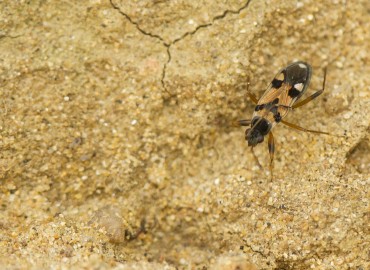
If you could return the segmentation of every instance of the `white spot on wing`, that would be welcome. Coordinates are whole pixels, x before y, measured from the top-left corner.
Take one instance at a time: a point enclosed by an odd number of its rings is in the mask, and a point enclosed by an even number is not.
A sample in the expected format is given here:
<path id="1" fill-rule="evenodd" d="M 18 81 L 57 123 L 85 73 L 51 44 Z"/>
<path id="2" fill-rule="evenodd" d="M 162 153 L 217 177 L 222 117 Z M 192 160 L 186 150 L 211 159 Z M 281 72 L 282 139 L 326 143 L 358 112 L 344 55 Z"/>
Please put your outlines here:
<path id="1" fill-rule="evenodd" d="M 301 63 L 298 64 L 300 68 L 305 69 L 307 69 L 307 66 L 305 64 Z"/>
<path id="2" fill-rule="evenodd" d="M 294 88 L 299 91 L 303 91 L 302 90 L 304 86 L 304 84 L 302 83 L 298 83 L 294 85 Z"/>

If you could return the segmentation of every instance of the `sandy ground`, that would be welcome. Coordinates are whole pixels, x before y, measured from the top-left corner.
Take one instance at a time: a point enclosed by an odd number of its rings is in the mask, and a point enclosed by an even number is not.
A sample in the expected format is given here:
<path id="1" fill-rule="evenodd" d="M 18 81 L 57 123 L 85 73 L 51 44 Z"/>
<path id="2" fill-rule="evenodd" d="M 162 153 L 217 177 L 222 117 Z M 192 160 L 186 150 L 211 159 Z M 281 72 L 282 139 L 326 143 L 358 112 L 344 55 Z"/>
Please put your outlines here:
<path id="1" fill-rule="evenodd" d="M 300 1 L 218 1 L 151 0 L 13 1 L 0 1 L 0 263 L 1 269 L 308 269 L 370 269 L 369 189 L 370 177 L 370 60 L 370 2 L 366 0 Z M 286 119 L 304 127 L 331 132 L 333 136 L 321 136 L 295 131 L 281 125 L 273 129 L 276 141 L 275 179 L 271 182 L 268 170 L 268 152 L 266 142 L 254 150 L 264 168 L 260 170 L 244 138 L 244 130 L 231 125 L 232 121 L 249 118 L 253 111 L 252 102 L 245 97 L 247 81 L 259 97 L 279 69 L 296 60 L 308 61 L 313 67 L 312 82 L 306 96 L 321 88 L 324 67 L 328 68 L 326 89 L 321 97 L 290 114 Z"/>

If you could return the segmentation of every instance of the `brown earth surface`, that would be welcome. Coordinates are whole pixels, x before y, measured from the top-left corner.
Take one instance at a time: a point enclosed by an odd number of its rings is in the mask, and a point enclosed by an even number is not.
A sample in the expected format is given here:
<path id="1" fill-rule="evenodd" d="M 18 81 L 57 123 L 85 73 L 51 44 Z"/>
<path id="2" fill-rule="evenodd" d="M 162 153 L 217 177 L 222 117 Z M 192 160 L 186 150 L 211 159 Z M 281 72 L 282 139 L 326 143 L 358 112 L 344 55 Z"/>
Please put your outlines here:
<path id="1" fill-rule="evenodd" d="M 370 269 L 369 187 L 370 179 L 370 4 L 369 0 L 235 1 L 134 0 L 30 1 L 6 1 L 0 1 L 0 269 L 311 269 Z M 266 141 L 254 149 L 263 169 L 259 168 L 244 138 L 244 129 L 232 127 L 232 121 L 251 117 L 254 105 L 245 95 L 248 81 L 251 91 L 260 96 L 279 69 L 296 60 L 308 61 L 313 67 L 313 78 L 307 96 L 320 88 L 323 78 L 323 69 L 327 67 L 327 82 L 324 94 L 312 102 L 290 113 L 286 120 L 308 128 L 331 132 L 331 136 L 298 132 L 280 124 L 274 130 L 276 145 L 273 182 L 268 173 L 269 158 Z"/>

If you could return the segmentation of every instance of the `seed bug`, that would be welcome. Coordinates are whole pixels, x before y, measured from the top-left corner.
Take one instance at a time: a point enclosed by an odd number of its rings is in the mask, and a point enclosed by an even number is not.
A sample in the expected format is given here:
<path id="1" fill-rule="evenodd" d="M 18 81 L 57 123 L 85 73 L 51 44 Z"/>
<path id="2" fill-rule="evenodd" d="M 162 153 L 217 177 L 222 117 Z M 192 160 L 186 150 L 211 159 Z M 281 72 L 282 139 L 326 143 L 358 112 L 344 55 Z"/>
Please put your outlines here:
<path id="1" fill-rule="evenodd" d="M 300 131 L 330 135 L 327 132 L 317 131 L 304 128 L 292 123 L 282 120 L 290 111 L 306 104 L 321 95 L 325 89 L 326 75 L 326 67 L 324 70 L 324 76 L 322 89 L 316 92 L 302 101 L 297 102 L 305 92 L 309 85 L 312 73 L 312 68 L 307 62 L 297 61 L 280 70 L 274 78 L 261 98 L 257 99 L 255 95 L 249 91 L 249 83 L 247 87 L 247 94 L 251 100 L 256 106 L 251 120 L 239 120 L 236 124 L 239 126 L 251 126 L 245 130 L 245 138 L 252 150 L 254 156 L 259 164 L 258 160 L 253 151 L 253 147 L 264 141 L 264 137 L 268 135 L 268 147 L 270 158 L 270 162 L 269 167 L 272 180 L 273 178 L 273 163 L 275 148 L 274 138 L 272 132 L 273 127 L 280 122 L 289 127 Z"/>

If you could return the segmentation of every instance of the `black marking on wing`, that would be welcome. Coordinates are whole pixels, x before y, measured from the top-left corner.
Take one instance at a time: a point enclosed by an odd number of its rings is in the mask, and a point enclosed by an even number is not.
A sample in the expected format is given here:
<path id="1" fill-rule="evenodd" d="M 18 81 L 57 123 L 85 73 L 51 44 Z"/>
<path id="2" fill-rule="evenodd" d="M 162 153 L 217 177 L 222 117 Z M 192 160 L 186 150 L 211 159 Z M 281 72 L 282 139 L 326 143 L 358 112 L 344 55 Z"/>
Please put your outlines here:
<path id="1" fill-rule="evenodd" d="M 258 105 L 255 107 L 255 111 L 259 111 L 263 109 L 264 109 L 265 105 L 266 104 L 260 104 L 262 105 Z"/>
<path id="2" fill-rule="evenodd" d="M 278 111 L 278 106 L 273 105 L 273 106 L 270 107 L 269 110 L 271 113 L 275 115 Z"/>
<path id="3" fill-rule="evenodd" d="M 279 79 L 274 78 L 272 82 L 272 87 L 277 89 L 280 88 L 283 82 L 282 80 L 277 80 Z"/>
<path id="4" fill-rule="evenodd" d="M 292 85 L 299 83 L 301 83 L 305 84 L 305 82 L 309 80 L 311 75 L 311 68 L 307 63 L 301 62 L 296 62 L 285 68 L 285 69 L 287 76 L 284 78 L 286 78 L 285 82 Z"/>
<path id="5" fill-rule="evenodd" d="M 291 97 L 293 99 L 299 96 L 301 92 L 293 87 L 289 90 L 288 94 L 290 98 Z"/>
<path id="6" fill-rule="evenodd" d="M 274 119 L 278 124 L 280 122 L 282 118 L 280 114 L 280 112 L 278 112 L 274 114 Z"/>

